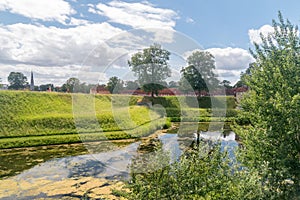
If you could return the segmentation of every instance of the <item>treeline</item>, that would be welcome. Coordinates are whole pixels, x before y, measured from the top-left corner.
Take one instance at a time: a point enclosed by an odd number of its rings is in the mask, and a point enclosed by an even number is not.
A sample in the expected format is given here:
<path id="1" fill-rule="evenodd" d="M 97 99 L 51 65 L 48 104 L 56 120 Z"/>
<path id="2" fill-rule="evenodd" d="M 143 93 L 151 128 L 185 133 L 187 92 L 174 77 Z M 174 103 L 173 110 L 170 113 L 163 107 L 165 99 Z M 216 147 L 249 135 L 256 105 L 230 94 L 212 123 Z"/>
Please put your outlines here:
<path id="1" fill-rule="evenodd" d="M 187 66 L 181 68 L 181 78 L 177 81 L 171 81 L 167 84 L 166 80 L 171 76 L 171 68 L 169 62 L 171 52 L 164 49 L 159 44 L 154 44 L 133 55 L 128 62 L 129 67 L 134 74 L 136 80 L 125 81 L 116 76 L 110 77 L 107 83 L 99 86 L 104 90 L 109 91 L 109 93 L 120 93 L 125 90 L 135 90 L 140 89 L 146 93 L 150 93 L 153 98 L 154 95 L 158 96 L 159 91 L 169 88 L 176 88 L 185 94 L 192 93 L 199 95 L 203 93 L 209 93 L 221 89 L 228 89 L 232 88 L 230 81 L 226 80 L 220 81 L 214 72 L 215 68 L 215 60 L 212 54 L 206 51 L 194 51 L 186 60 Z M 74 93 L 78 92 L 85 93 L 89 93 L 91 89 L 97 87 L 98 85 L 85 83 L 74 77 L 68 79 L 61 87 L 55 86 L 51 83 L 33 87 L 27 81 L 27 77 L 20 72 L 11 72 L 8 77 L 9 86 L 8 89 L 20 90 L 21 89 L 28 89 L 38 91 L 48 91 L 67 92 Z M 242 79 L 233 87 L 242 87 L 246 85 Z M 244 74 L 242 73 L 241 77 L 243 77 L 249 70 Z"/>

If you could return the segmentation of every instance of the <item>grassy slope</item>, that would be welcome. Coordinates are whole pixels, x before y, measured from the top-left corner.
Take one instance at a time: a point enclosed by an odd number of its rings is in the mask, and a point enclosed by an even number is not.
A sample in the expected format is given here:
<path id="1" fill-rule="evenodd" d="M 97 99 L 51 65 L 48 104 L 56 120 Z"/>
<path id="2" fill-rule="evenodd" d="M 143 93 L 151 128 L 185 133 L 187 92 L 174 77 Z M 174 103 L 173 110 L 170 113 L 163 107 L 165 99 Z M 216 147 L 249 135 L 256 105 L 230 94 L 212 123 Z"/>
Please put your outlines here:
<path id="1" fill-rule="evenodd" d="M 124 97 L 118 97 L 121 103 L 124 102 L 128 105 L 128 99 L 131 105 L 126 107 L 122 105 L 114 103 L 112 108 L 113 99 L 109 96 L 96 96 L 92 99 L 96 102 L 92 106 L 96 115 L 88 115 L 84 122 L 86 127 L 80 129 L 74 120 L 72 106 L 72 97 L 70 94 L 26 92 L 20 91 L 0 91 L 0 148 L 6 148 L 26 146 L 33 146 L 45 144 L 73 143 L 75 142 L 128 138 L 140 136 L 143 132 L 146 134 L 160 127 L 165 123 L 165 119 L 160 119 L 159 115 L 150 110 L 145 107 L 135 106 L 138 97 L 133 97 L 122 100 Z M 98 126 L 93 128 L 93 123 Z M 86 98 L 82 94 L 80 98 Z M 84 104 L 82 110 L 85 110 Z M 83 134 L 77 134 L 78 131 Z"/>
<path id="2" fill-rule="evenodd" d="M 79 109 L 79 114 L 86 117 L 74 120 L 72 104 L 72 97 L 70 94 L 56 93 L 47 93 L 16 91 L 0 91 L 0 148 L 5 148 L 51 144 L 70 143 L 108 139 L 116 139 L 136 137 L 149 133 L 159 128 L 165 123 L 165 119 L 160 119 L 158 114 L 144 107 L 136 106 L 137 100 L 143 97 L 138 96 L 122 96 L 98 95 L 93 98 L 93 104 L 89 101 L 88 96 L 84 95 L 76 94 L 75 98 L 82 102 L 75 105 L 75 109 Z M 177 97 L 159 97 L 155 99 L 154 103 L 159 104 L 166 108 L 167 116 L 173 118 L 174 121 L 180 121 L 180 106 Z M 205 97 L 199 99 L 199 106 L 206 109 L 200 109 L 200 121 L 208 121 L 213 120 L 214 115 L 207 109 L 211 103 L 210 98 Z M 222 108 L 223 98 L 227 98 L 227 107 L 231 108 L 235 107 L 234 99 L 230 97 L 219 97 L 215 99 Z M 199 113 L 199 109 L 189 105 L 189 98 L 185 99 L 187 106 L 183 109 L 187 116 L 192 113 Z M 83 134 L 76 134 L 79 132 Z"/>

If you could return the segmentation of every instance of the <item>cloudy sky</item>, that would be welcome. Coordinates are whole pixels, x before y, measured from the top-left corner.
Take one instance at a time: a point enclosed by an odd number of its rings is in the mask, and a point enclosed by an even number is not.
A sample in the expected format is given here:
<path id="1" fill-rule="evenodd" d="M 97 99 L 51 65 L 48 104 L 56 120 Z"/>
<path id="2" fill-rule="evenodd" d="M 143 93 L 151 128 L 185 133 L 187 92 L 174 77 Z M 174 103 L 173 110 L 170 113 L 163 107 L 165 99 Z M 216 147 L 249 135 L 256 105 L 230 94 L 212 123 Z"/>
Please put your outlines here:
<path id="1" fill-rule="evenodd" d="M 253 61 L 248 49 L 253 47 L 253 42 L 260 42 L 259 37 L 260 32 L 265 33 L 272 32 L 271 21 L 276 18 L 279 10 L 294 24 L 299 24 L 300 16 L 299 10 L 300 6 L 300 0 L 275 1 L 271 0 L 254 0 L 250 1 L 230 0 L 199 0 L 185 1 L 181 0 L 143 1 L 70 0 L 0 0 L 0 77 L 3 83 L 7 83 L 7 76 L 12 71 L 18 71 L 24 73 L 28 78 L 31 70 L 34 72 L 36 84 L 52 83 L 58 86 L 62 84 L 70 77 L 77 77 L 81 80 L 92 83 L 105 82 L 109 77 L 116 75 L 125 80 L 133 77 L 128 70 L 127 60 L 135 52 L 154 43 L 160 43 L 165 48 L 172 52 L 171 63 L 173 74 L 172 79 L 176 80 L 179 76 L 178 70 L 186 64 L 184 60 L 189 53 L 195 49 L 207 50 L 214 55 L 218 74 L 221 80 L 226 79 L 234 83 L 238 80 L 239 74 L 247 68 L 249 63 Z"/>

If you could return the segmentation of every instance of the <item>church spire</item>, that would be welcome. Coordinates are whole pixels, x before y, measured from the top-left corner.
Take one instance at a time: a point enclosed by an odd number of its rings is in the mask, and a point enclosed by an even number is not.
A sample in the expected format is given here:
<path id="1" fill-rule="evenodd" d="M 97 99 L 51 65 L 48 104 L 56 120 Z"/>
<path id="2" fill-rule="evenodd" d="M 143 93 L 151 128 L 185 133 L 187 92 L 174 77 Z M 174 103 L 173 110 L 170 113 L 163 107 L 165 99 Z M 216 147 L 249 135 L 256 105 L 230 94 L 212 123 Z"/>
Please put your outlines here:
<path id="1" fill-rule="evenodd" d="M 31 78 L 30 87 L 30 91 L 34 91 L 34 82 L 33 73 L 31 70 Z"/>

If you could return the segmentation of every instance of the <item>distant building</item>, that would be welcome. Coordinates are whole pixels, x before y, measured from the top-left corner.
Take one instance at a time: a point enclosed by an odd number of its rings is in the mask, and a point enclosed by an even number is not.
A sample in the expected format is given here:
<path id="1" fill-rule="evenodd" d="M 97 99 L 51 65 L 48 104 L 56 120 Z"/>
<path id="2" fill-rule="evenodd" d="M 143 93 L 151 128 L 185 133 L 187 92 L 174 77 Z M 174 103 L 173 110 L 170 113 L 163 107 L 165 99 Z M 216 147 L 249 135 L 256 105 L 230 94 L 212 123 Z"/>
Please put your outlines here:
<path id="1" fill-rule="evenodd" d="M 33 73 L 31 70 L 31 76 L 30 87 L 30 91 L 34 91 L 34 82 Z"/>

